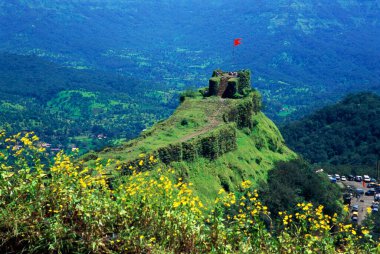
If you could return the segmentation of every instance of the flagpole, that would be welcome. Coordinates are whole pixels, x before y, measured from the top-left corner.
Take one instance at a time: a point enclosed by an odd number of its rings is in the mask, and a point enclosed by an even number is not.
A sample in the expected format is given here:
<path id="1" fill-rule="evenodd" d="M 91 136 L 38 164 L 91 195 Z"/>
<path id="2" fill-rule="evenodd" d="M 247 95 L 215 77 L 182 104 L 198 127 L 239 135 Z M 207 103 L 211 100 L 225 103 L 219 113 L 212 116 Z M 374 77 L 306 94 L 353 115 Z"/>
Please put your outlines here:
<path id="1" fill-rule="evenodd" d="M 235 52 L 235 47 L 241 44 L 241 38 L 236 38 L 238 39 L 234 39 L 233 48 L 232 64 L 232 66 L 235 66 L 236 65 Z"/>

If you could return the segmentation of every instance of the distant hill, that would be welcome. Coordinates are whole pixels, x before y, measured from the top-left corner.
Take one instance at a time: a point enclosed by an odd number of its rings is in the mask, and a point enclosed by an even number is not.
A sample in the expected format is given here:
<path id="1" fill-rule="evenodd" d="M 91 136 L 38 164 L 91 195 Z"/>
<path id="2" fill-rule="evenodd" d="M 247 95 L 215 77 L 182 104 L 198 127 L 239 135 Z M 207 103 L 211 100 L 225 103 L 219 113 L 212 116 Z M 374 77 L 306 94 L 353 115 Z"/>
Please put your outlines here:
<path id="1" fill-rule="evenodd" d="M 33 56 L 23 56 L 5 53 L 0 55 L 0 128 L 5 129 L 10 133 L 15 133 L 26 130 L 31 130 L 36 132 L 44 142 L 51 143 L 52 147 L 64 149 L 71 147 L 79 147 L 84 151 L 91 149 L 98 149 L 107 144 L 111 144 L 115 141 L 129 139 L 135 137 L 145 128 L 162 118 L 167 117 L 178 103 L 167 99 L 168 95 L 162 96 L 158 93 L 152 94 L 152 83 L 130 77 L 129 78 L 107 72 L 90 70 L 80 70 L 67 67 Z"/>
<path id="2" fill-rule="evenodd" d="M 268 171 L 273 168 L 278 161 L 286 161 L 296 158 L 296 154 L 287 148 L 280 133 L 275 125 L 260 111 L 261 99 L 258 92 L 252 92 L 243 99 L 223 99 L 219 97 L 203 97 L 199 92 L 192 92 L 183 97 L 184 101 L 168 119 L 158 123 L 144 132 L 137 138 L 117 147 L 107 148 L 98 153 L 90 153 L 83 157 L 89 165 L 93 164 L 95 159 L 121 161 L 125 171 L 131 165 L 141 168 L 139 161 L 143 158 L 149 158 L 152 154 L 165 164 L 174 169 L 178 176 L 193 183 L 197 194 L 201 196 L 203 200 L 211 201 L 222 187 L 227 191 L 238 191 L 240 181 L 245 180 L 251 180 L 257 187 L 259 182 L 266 181 Z"/>
<path id="3" fill-rule="evenodd" d="M 117 76 L 98 71 L 96 72 L 89 70 L 77 70 L 47 61 L 41 58 L 34 56 L 26 56 L 4 53 L 0 55 L 0 93 L 18 95 L 24 97 L 34 97 L 44 101 L 48 100 L 59 92 L 65 90 L 83 89 L 88 91 L 97 92 L 122 92 L 129 91 L 132 95 L 139 84 L 136 80 L 129 80 L 120 78 L 117 80 Z"/>
<path id="4" fill-rule="evenodd" d="M 265 111 L 270 118 L 277 122 L 294 119 L 310 114 L 315 109 L 335 102 L 348 93 L 366 90 L 379 92 L 380 62 L 380 5 L 378 1 L 345 0 L 288 0 L 256 1 L 253 5 L 249 0 L 233 4 L 228 0 L 208 1 L 193 0 L 183 1 L 163 0 L 159 1 L 85 0 L 60 1 L 56 0 L 15 0 L 0 2 L 0 51 L 22 54 L 33 54 L 69 66 L 81 69 L 86 68 L 107 70 L 155 83 L 151 87 L 159 95 L 170 96 L 170 90 L 180 91 L 190 87 L 200 87 L 215 68 L 230 69 L 249 68 L 255 73 L 254 85 L 262 92 L 266 106 Z M 243 38 L 241 45 L 232 52 L 232 40 L 237 37 Z M 143 96 L 154 96 L 154 93 L 147 93 Z"/>
<path id="5" fill-rule="evenodd" d="M 359 168 L 364 166 L 374 169 L 377 159 L 380 159 L 380 96 L 372 93 L 359 93 L 349 95 L 337 104 L 325 107 L 311 115 L 300 120 L 281 127 L 281 131 L 289 147 L 313 163 L 336 165 L 345 165 L 354 168 Z"/>

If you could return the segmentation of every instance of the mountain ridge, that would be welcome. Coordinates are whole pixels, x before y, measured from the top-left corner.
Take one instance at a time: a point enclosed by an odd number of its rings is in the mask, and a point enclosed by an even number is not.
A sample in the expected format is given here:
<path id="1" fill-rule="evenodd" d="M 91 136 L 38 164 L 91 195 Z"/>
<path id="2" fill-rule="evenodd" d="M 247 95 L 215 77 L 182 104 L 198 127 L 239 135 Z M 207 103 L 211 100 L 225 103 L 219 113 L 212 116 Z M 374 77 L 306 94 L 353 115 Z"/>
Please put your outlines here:
<path id="1" fill-rule="evenodd" d="M 257 187 L 260 182 L 266 181 L 267 172 L 273 168 L 277 161 L 286 161 L 296 158 L 296 154 L 285 146 L 283 138 L 275 125 L 261 111 L 261 97 L 259 92 L 253 90 L 244 97 L 239 99 L 223 99 L 217 96 L 205 97 L 198 91 L 184 97 L 183 101 L 171 117 L 158 123 L 149 129 L 141 133 L 140 137 L 125 143 L 124 145 L 112 148 L 107 148 L 98 153 L 89 153 L 82 158 L 90 165 L 94 165 L 96 160 L 115 161 L 110 168 L 121 167 L 127 174 L 131 167 L 149 171 L 150 165 L 141 165 L 142 158 L 148 158 L 152 156 L 159 159 L 161 167 L 170 167 L 177 171 L 177 176 L 193 183 L 195 192 L 207 203 L 216 196 L 221 187 L 227 191 L 237 191 L 242 180 L 251 180 Z"/>

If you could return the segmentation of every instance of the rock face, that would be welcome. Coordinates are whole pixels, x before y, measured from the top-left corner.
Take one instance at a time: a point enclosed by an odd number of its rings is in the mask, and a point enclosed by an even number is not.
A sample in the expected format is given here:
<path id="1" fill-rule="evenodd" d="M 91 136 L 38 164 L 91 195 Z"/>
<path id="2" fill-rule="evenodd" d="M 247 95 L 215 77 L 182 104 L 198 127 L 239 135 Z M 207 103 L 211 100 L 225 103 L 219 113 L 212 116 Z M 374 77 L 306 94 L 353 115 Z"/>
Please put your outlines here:
<path id="1" fill-rule="evenodd" d="M 247 91 L 251 88 L 250 79 L 251 81 L 251 72 L 248 70 L 243 70 L 235 72 L 224 72 L 220 70 L 215 70 L 212 76 L 209 81 L 209 85 L 208 96 L 218 96 L 224 98 L 240 98 L 245 95 L 246 95 Z"/>

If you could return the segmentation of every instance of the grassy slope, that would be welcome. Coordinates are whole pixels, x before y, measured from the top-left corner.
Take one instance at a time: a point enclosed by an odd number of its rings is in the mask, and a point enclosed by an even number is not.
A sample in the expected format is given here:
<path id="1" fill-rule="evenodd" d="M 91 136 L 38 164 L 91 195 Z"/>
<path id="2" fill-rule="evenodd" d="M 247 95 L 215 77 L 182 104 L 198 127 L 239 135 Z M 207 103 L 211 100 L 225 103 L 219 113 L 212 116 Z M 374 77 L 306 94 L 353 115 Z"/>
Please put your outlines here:
<path id="1" fill-rule="evenodd" d="M 196 193 L 205 201 L 213 200 L 220 188 L 228 186 L 230 191 L 236 191 L 241 181 L 249 179 L 256 185 L 261 181 L 266 181 L 268 170 L 272 169 L 275 162 L 288 160 L 297 156 L 284 145 L 282 137 L 276 126 L 262 112 L 254 117 L 259 123 L 251 133 L 249 130 L 238 130 L 238 149 L 232 152 L 226 154 L 213 161 L 203 158 L 201 158 L 193 162 L 176 162 L 171 165 L 177 169 L 194 184 Z M 270 146 L 271 142 L 281 143 L 281 153 L 271 151 Z M 264 146 L 259 149 L 255 145 L 262 142 Z"/>
<path id="2" fill-rule="evenodd" d="M 171 166 L 176 169 L 177 175 L 193 183 L 195 192 L 206 202 L 213 199 L 216 195 L 220 188 L 224 187 L 226 190 L 234 191 L 238 190 L 240 181 L 249 179 L 255 184 L 261 181 L 265 181 L 267 177 L 267 173 L 273 166 L 276 161 L 288 160 L 297 156 L 284 145 L 283 138 L 275 125 L 263 113 L 259 113 L 253 117 L 257 124 L 252 131 L 248 129 L 238 130 L 238 149 L 223 155 L 214 161 L 204 158 L 199 158 L 192 162 L 185 161 L 181 162 L 172 162 Z M 207 127 L 211 122 L 210 116 L 214 115 L 220 124 L 224 124 L 222 117 L 222 113 L 229 109 L 227 108 L 238 101 L 236 100 L 225 100 L 222 108 L 220 98 L 214 97 L 204 99 L 200 97 L 194 98 L 186 98 L 185 102 L 181 104 L 174 114 L 168 119 L 155 125 L 150 129 L 143 133 L 140 137 L 125 144 L 121 147 L 115 149 L 109 148 L 97 155 L 103 159 L 117 159 L 123 161 L 128 161 L 136 158 L 141 153 L 148 153 L 161 146 L 166 146 Z M 183 119 L 187 120 L 189 124 L 185 126 L 180 124 Z M 276 151 L 272 151 L 271 146 L 281 147 Z"/>
<path id="3" fill-rule="evenodd" d="M 202 130 L 210 123 L 210 119 L 207 118 L 213 112 L 217 111 L 220 104 L 219 99 L 215 97 L 204 99 L 200 96 L 195 98 L 187 98 L 178 108 L 171 117 L 164 121 L 158 123 L 146 131 L 138 138 L 128 142 L 124 146 L 125 149 L 120 150 L 118 149 L 113 149 L 109 152 L 100 153 L 101 157 L 122 160 L 129 160 L 136 157 L 142 153 L 148 153 L 158 148 L 180 140 L 193 133 Z M 219 121 L 222 121 L 222 110 L 217 117 Z M 185 119 L 187 120 L 187 124 L 182 126 L 181 122 Z M 227 104 L 232 104 L 234 101 L 228 101 Z"/>

